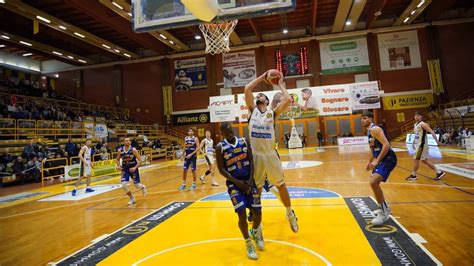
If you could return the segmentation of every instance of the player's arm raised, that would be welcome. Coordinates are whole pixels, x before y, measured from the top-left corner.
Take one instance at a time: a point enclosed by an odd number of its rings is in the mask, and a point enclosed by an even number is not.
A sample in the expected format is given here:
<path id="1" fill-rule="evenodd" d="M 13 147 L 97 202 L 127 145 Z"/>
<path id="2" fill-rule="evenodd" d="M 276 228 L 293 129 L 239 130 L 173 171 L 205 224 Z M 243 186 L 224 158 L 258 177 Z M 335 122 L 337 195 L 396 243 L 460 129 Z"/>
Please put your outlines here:
<path id="1" fill-rule="evenodd" d="M 275 116 L 278 117 L 281 113 L 286 112 L 291 101 L 291 98 L 284 84 L 283 80 L 283 76 L 280 76 L 279 83 L 279 85 L 278 85 L 281 91 L 282 95 L 281 101 L 278 104 L 273 111 L 275 112 Z"/>
<path id="2" fill-rule="evenodd" d="M 250 143 L 246 138 L 245 140 L 247 144 L 247 156 L 250 163 L 250 176 L 249 185 L 254 184 L 255 180 L 254 179 L 254 172 L 253 155 L 252 148 Z"/>
<path id="3" fill-rule="evenodd" d="M 253 111 L 255 107 L 255 102 L 253 94 L 253 90 L 260 82 L 264 81 L 267 74 L 267 72 L 265 72 L 257 78 L 252 81 L 246 85 L 244 91 L 245 95 L 245 99 L 247 107 L 248 107 L 250 112 L 254 112 Z"/>
<path id="4" fill-rule="evenodd" d="M 137 149 L 133 148 L 132 151 L 134 155 L 137 160 L 137 165 L 129 170 L 131 170 L 131 172 L 135 172 L 138 168 L 140 165 L 141 167 L 141 158 L 140 154 Z"/>
<path id="5" fill-rule="evenodd" d="M 380 127 L 372 127 L 371 132 L 372 136 L 376 139 L 383 145 L 381 150 L 377 158 L 374 159 L 371 164 L 370 163 L 371 168 L 375 168 L 381 161 L 389 151 L 391 146 L 385 135 Z"/>
<path id="6" fill-rule="evenodd" d="M 226 169 L 224 165 L 224 161 L 222 151 L 222 147 L 219 143 L 216 147 L 216 161 L 219 172 L 228 180 L 235 184 L 237 186 L 244 191 L 246 191 L 250 188 L 249 185 L 244 182 L 233 177 L 232 176 Z"/>
<path id="7" fill-rule="evenodd" d="M 431 134 L 433 138 L 439 146 L 443 145 L 444 144 L 440 143 L 436 135 L 436 134 L 427 123 L 423 122 L 422 121 L 421 126 L 422 128 Z"/>

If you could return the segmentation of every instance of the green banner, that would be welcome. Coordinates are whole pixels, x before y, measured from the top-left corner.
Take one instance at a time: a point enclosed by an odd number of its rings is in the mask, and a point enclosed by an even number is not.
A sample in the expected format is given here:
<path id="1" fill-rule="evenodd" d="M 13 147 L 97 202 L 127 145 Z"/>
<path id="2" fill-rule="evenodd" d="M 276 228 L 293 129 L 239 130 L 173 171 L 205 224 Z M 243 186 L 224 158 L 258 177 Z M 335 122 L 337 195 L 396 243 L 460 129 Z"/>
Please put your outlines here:
<path id="1" fill-rule="evenodd" d="M 93 164 L 94 168 L 93 169 L 93 176 L 95 176 L 113 173 L 119 172 L 115 169 L 116 165 L 116 160 L 103 160 L 105 161 L 101 161 L 95 162 Z"/>

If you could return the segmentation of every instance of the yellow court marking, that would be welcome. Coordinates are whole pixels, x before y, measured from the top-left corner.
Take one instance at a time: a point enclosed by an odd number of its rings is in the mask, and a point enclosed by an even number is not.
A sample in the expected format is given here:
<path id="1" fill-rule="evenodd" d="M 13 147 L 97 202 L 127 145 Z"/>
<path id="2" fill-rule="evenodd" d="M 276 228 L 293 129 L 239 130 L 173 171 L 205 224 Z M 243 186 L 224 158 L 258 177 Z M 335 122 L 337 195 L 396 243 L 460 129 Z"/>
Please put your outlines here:
<path id="1" fill-rule="evenodd" d="M 380 265 L 380 262 L 350 211 L 343 198 L 316 198 L 312 199 L 292 199 L 293 205 L 299 219 L 300 231 L 296 234 L 291 231 L 285 216 L 285 210 L 280 202 L 276 200 L 263 200 L 263 234 L 266 241 L 264 251 L 258 251 L 259 261 L 252 261 L 247 258 L 245 244 L 237 225 L 238 220 L 230 201 L 198 201 L 163 222 L 102 261 L 97 265 L 213 265 L 217 264 L 242 265 L 253 265 L 264 263 L 268 265 L 339 265 L 343 264 L 364 265 Z"/>

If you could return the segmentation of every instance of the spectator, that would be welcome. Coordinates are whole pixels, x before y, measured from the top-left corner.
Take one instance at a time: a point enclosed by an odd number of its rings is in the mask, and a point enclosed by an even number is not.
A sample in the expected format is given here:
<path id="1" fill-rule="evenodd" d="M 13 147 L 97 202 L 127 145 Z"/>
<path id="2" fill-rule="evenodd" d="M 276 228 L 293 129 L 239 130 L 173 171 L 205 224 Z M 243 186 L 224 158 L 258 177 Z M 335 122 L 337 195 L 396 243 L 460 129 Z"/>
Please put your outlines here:
<path id="1" fill-rule="evenodd" d="M 159 138 L 156 138 L 153 142 L 152 149 L 161 149 L 162 147 L 162 146 L 161 142 Z"/>
<path id="2" fill-rule="evenodd" d="M 72 141 L 70 137 L 67 143 L 66 142 L 65 150 L 70 156 L 74 156 L 74 155 L 76 152 L 75 144 Z"/>
<path id="3" fill-rule="evenodd" d="M 319 129 L 317 134 L 318 142 L 318 146 L 323 146 L 323 135 L 321 131 Z"/>
<path id="4" fill-rule="evenodd" d="M 102 147 L 101 147 L 99 152 L 100 154 L 100 159 L 103 160 L 108 160 L 109 158 L 108 150 L 107 147 L 107 143 L 103 143 Z"/>
<path id="5" fill-rule="evenodd" d="M 131 141 L 131 146 L 137 149 L 140 149 L 139 143 L 137 142 L 136 138 L 133 138 L 132 143 Z"/>
<path id="6" fill-rule="evenodd" d="M 32 155 L 36 155 L 35 153 L 35 149 L 33 145 L 33 140 L 31 139 L 28 144 L 24 147 L 22 154 L 22 157 L 26 159 L 30 157 Z"/>
<path id="7" fill-rule="evenodd" d="M 26 176 L 24 171 L 25 169 L 25 165 L 24 165 L 22 157 L 17 157 L 13 164 L 13 174 L 20 177 L 23 183 L 24 183 L 25 179 Z"/>

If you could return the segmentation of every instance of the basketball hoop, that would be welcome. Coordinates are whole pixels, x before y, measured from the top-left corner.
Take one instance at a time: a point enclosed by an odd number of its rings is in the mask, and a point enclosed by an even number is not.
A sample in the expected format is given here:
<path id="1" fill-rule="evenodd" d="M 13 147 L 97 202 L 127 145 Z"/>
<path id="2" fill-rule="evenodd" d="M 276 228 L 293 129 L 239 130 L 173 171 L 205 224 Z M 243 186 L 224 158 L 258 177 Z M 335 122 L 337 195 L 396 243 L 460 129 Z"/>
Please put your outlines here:
<path id="1" fill-rule="evenodd" d="M 204 36 L 206 48 L 205 52 L 213 55 L 217 54 L 228 53 L 230 50 L 229 43 L 230 45 L 230 36 L 238 22 L 238 20 L 230 20 L 228 21 L 224 21 L 209 23 L 200 24 L 199 27 Z"/>

